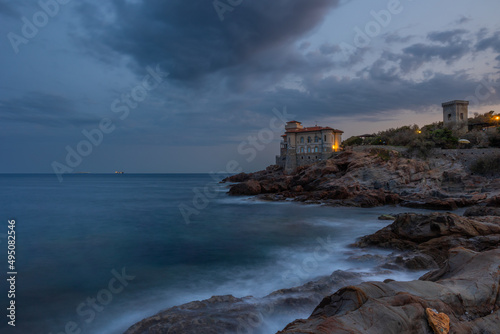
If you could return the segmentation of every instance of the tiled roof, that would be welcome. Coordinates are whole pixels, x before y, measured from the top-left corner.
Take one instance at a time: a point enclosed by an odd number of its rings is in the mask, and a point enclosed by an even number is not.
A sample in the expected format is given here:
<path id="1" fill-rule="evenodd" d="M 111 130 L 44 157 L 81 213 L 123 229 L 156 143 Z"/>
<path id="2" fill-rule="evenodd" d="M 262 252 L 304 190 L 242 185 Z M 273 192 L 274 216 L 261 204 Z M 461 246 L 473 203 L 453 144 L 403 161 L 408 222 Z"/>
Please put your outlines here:
<path id="1" fill-rule="evenodd" d="M 333 132 L 338 133 L 343 133 L 343 131 L 331 128 L 332 127 L 325 127 L 316 126 L 312 127 L 307 127 L 300 129 L 290 129 L 285 132 L 288 133 L 293 133 L 312 132 L 324 130 L 333 130 Z"/>

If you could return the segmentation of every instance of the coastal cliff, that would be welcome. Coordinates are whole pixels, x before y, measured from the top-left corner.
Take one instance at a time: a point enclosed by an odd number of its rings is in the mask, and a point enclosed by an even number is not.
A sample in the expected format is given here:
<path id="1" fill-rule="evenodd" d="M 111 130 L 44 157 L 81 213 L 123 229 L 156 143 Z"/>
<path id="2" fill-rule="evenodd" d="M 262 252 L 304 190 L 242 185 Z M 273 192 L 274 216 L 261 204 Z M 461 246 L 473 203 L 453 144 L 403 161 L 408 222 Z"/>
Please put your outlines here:
<path id="1" fill-rule="evenodd" d="M 230 186 L 229 195 L 257 195 L 259 199 L 275 201 L 291 200 L 308 203 L 321 203 L 334 206 L 371 207 L 384 205 L 399 204 L 406 207 L 439 210 L 450 210 L 483 203 L 486 198 L 500 193 L 500 178 L 489 178 L 473 174 L 468 170 L 467 163 L 447 156 L 425 160 L 410 158 L 395 150 L 375 148 L 368 148 L 361 152 L 347 151 L 321 162 L 298 168 L 294 173 L 287 174 L 277 166 L 271 166 L 262 171 L 249 174 L 243 173 L 226 178 L 223 182 L 238 182 Z"/>

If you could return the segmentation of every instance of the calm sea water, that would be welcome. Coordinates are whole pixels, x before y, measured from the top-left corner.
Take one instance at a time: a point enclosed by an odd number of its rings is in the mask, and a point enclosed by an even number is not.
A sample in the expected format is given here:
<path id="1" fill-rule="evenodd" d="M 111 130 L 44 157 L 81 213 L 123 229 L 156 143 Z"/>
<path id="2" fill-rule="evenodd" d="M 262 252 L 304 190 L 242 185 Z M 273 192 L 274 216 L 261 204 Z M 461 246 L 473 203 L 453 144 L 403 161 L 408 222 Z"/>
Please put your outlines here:
<path id="1" fill-rule="evenodd" d="M 2 264 L 0 288 L 1 313 L 0 333 L 69 333 L 76 327 L 83 333 L 121 333 L 134 323 L 163 309 L 193 300 L 199 300 L 222 294 L 263 296 L 276 289 L 294 286 L 339 269 L 371 270 L 345 260 L 344 248 L 358 237 L 373 232 L 388 224 L 377 220 L 378 214 L 404 211 L 398 208 L 359 209 L 310 206 L 293 203 L 271 203 L 255 201 L 249 198 L 226 196 L 227 186 L 218 184 L 208 175 L 167 174 L 163 175 L 106 175 L 66 175 L 62 184 L 52 175 L 0 175 L 0 260 Z M 7 266 L 7 228 L 9 219 L 16 220 L 16 328 L 8 326 L 6 316 L 8 303 L 6 278 Z M 178 205 L 193 207 L 194 198 L 200 209 L 186 224 Z M 208 185 L 212 197 L 207 203 L 194 196 Z M 328 248 L 328 257 L 310 261 L 318 247 Z M 124 271 L 128 277 L 121 282 L 114 277 Z M 276 325 L 282 329 L 285 323 Z"/>

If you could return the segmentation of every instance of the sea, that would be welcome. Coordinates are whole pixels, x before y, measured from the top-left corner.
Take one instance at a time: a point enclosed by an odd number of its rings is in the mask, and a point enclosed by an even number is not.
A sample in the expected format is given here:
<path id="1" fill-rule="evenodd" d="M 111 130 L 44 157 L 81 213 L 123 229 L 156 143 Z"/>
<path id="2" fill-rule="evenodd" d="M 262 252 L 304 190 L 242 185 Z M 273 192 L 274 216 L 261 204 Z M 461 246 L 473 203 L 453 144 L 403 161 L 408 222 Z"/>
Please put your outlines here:
<path id="1" fill-rule="evenodd" d="M 218 295 L 250 296 L 261 297 L 279 289 L 297 286 L 337 270 L 371 273 L 374 265 L 349 260 L 349 254 L 368 252 L 348 247 L 357 238 L 375 232 L 390 222 L 377 220 L 378 215 L 404 212 L 409 209 L 397 207 L 385 207 L 366 209 L 306 205 L 292 201 L 280 202 L 259 201 L 251 197 L 234 197 L 227 194 L 229 184 L 219 183 L 220 177 L 207 174 L 68 174 L 61 183 L 53 174 L 1 174 L 0 179 L 0 290 L 1 314 L 0 333 L 45 334 L 78 333 L 101 334 L 119 334 L 140 320 L 173 306 Z M 393 272 L 369 279 L 414 280 L 421 273 L 409 272 Z M 310 314 L 297 314 L 288 319 L 280 319 L 268 327 L 269 334 L 282 329 L 288 322 Z M 15 327 L 9 318 L 11 301 L 15 302 Z M 8 239 L 9 231 L 15 231 L 15 244 Z M 9 245 L 15 257 L 8 259 Z M 329 256 L 316 256 L 318 249 Z"/>

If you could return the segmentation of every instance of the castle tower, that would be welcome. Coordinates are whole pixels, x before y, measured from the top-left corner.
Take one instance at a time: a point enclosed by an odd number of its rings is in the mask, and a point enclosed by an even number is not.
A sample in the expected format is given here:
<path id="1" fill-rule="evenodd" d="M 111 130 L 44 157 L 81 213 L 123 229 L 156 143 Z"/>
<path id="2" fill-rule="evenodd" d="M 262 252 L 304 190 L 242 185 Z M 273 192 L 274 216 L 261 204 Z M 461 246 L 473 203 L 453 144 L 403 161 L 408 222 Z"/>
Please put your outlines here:
<path id="1" fill-rule="evenodd" d="M 468 130 L 468 109 L 469 101 L 456 100 L 448 102 L 442 104 L 443 110 L 443 119 L 444 127 L 456 132 L 462 133 L 466 133 Z"/>

